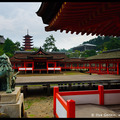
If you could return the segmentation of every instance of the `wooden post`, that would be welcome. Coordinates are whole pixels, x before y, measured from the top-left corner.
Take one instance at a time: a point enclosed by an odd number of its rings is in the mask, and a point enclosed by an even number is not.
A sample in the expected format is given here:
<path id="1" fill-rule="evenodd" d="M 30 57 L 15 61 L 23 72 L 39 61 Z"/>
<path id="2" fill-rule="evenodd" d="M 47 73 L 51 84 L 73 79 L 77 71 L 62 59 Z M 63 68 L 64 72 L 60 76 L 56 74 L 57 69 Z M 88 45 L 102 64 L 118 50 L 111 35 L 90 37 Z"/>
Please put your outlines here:
<path id="1" fill-rule="evenodd" d="M 109 74 L 109 63 L 106 63 L 107 70 L 107 74 Z"/>
<path id="2" fill-rule="evenodd" d="M 68 84 L 69 90 L 72 90 L 72 84 L 70 83 Z"/>
<path id="3" fill-rule="evenodd" d="M 108 83 L 108 88 L 112 87 L 111 86 L 111 83 L 109 81 Z"/>
<path id="4" fill-rule="evenodd" d="M 89 72 L 91 76 L 91 63 L 89 63 Z"/>
<path id="5" fill-rule="evenodd" d="M 99 85 L 98 87 L 99 95 L 99 103 L 100 105 L 104 105 L 104 86 L 103 85 Z"/>
<path id="6" fill-rule="evenodd" d="M 119 63 L 117 63 L 117 75 L 119 75 Z"/>
<path id="7" fill-rule="evenodd" d="M 67 100 L 67 118 L 75 118 L 75 101 L 73 100 Z"/>
<path id="8" fill-rule="evenodd" d="M 50 93 L 50 84 L 47 84 L 47 94 L 49 97 Z"/>
<path id="9" fill-rule="evenodd" d="M 59 93 L 59 87 L 55 86 L 53 89 L 53 110 L 54 118 L 56 115 L 56 93 Z"/>
<path id="10" fill-rule="evenodd" d="M 101 73 L 101 63 L 99 63 L 99 73 Z"/>
<path id="11" fill-rule="evenodd" d="M 89 88 L 92 89 L 92 83 L 89 83 Z"/>

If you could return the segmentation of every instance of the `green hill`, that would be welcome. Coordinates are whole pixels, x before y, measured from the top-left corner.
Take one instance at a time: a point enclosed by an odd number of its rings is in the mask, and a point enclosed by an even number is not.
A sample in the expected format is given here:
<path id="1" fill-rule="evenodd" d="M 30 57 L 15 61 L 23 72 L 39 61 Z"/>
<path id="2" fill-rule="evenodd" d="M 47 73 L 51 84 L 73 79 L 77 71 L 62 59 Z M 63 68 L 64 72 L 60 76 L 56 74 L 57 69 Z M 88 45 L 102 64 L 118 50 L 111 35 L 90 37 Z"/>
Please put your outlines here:
<path id="1" fill-rule="evenodd" d="M 97 50 L 101 50 L 105 49 L 108 50 L 120 48 L 120 37 L 116 37 L 106 36 L 98 36 L 98 37 L 82 43 L 84 44 L 88 44 L 86 43 L 91 44 L 93 44 L 97 46 L 96 49 Z"/>

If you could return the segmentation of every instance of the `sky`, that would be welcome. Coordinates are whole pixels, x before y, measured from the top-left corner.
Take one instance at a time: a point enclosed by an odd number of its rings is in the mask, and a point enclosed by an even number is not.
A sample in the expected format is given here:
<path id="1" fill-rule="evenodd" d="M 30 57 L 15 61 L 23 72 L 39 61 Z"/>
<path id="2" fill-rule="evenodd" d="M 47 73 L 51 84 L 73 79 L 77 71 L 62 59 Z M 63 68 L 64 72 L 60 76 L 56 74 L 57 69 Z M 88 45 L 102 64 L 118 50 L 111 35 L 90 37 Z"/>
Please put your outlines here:
<path id="1" fill-rule="evenodd" d="M 97 37 L 95 34 L 94 36 L 83 34 L 85 35 L 78 34 L 77 36 L 74 32 L 72 35 L 69 31 L 67 34 L 64 30 L 63 32 L 57 31 L 58 32 L 52 31 L 46 32 L 45 29 L 46 24 L 43 24 L 42 19 L 41 17 L 37 16 L 36 12 L 37 12 L 41 5 L 41 2 L 0 2 L 0 35 L 3 35 L 5 39 L 8 38 L 15 42 L 19 41 L 22 47 L 23 43 L 23 35 L 24 37 L 27 33 L 27 28 L 29 31 L 29 35 L 33 36 L 33 43 L 34 47 L 38 47 L 43 46 L 44 42 L 45 44 L 45 39 L 51 35 L 55 38 L 56 41 L 55 44 L 58 49 L 69 49 L 73 47 L 75 47 L 83 43 L 84 42 Z"/>

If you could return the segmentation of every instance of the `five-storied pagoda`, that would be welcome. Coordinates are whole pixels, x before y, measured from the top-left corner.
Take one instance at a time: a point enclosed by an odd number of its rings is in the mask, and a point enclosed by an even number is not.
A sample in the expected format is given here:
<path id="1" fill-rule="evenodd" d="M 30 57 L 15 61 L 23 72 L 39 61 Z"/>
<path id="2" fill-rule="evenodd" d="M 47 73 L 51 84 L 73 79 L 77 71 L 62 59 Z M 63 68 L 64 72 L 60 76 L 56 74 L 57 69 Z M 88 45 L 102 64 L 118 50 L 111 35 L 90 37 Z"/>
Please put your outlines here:
<path id="1" fill-rule="evenodd" d="M 32 45 L 33 46 L 32 42 L 33 44 L 32 40 L 34 39 L 30 39 L 33 37 L 28 34 L 28 29 L 27 31 L 27 35 L 23 36 L 24 37 L 23 41 L 24 40 L 23 44 L 24 43 L 23 47 L 24 45 L 24 50 L 29 50 L 33 49 Z"/>

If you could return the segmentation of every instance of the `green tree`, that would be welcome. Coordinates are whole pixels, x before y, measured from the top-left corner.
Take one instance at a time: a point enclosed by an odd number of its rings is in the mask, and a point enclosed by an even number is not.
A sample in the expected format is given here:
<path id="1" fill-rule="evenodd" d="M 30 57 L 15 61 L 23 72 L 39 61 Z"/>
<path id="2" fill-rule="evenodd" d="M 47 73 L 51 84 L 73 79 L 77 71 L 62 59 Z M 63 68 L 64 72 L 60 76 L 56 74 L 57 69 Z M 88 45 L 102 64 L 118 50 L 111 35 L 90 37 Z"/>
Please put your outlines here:
<path id="1" fill-rule="evenodd" d="M 108 50 L 120 48 L 120 39 L 118 38 L 111 38 L 109 42 L 105 42 L 103 45 L 104 48 L 105 46 Z"/>
<path id="2" fill-rule="evenodd" d="M 5 44 L 0 44 L 0 55 L 3 55 L 4 53 L 4 49 L 3 51 L 4 45 Z"/>
<path id="3" fill-rule="evenodd" d="M 68 50 L 67 51 L 64 47 L 63 49 L 58 50 L 61 52 L 67 52 Z"/>
<path id="4" fill-rule="evenodd" d="M 58 50 L 56 46 L 55 45 L 56 40 L 54 39 L 53 35 L 50 35 L 50 36 L 46 38 L 45 42 L 42 47 L 43 47 L 43 49 L 47 52 L 49 52 L 53 50 Z"/>
<path id="5" fill-rule="evenodd" d="M 52 52 L 55 51 L 59 51 L 59 49 L 55 46 L 52 50 Z"/>
<path id="6" fill-rule="evenodd" d="M 84 51 L 81 55 L 81 57 L 89 57 L 94 55 L 98 55 L 97 54 L 95 50 L 88 50 Z"/>
<path id="7" fill-rule="evenodd" d="M 100 54 L 104 52 L 105 51 L 107 51 L 107 48 L 105 47 L 100 51 L 97 53 Z"/>
<path id="8" fill-rule="evenodd" d="M 18 43 L 14 44 L 16 43 L 12 43 L 14 42 L 8 38 L 5 40 L 3 51 L 4 49 L 4 53 L 5 53 L 10 57 L 12 57 L 15 51 L 18 50 L 18 46 L 17 48 Z"/>
<path id="9" fill-rule="evenodd" d="M 14 44 L 16 48 L 14 49 L 19 50 L 20 50 L 20 42 L 16 41 L 18 42 L 15 42 Z"/>
<path id="10" fill-rule="evenodd" d="M 82 53 L 78 50 L 73 51 L 75 52 L 71 52 L 71 50 L 67 56 L 70 58 L 74 57 L 79 58 L 80 58 L 81 54 Z"/>
<path id="11" fill-rule="evenodd" d="M 37 47 L 33 47 L 35 48 L 31 49 L 31 51 L 36 51 L 40 48 Z"/>

